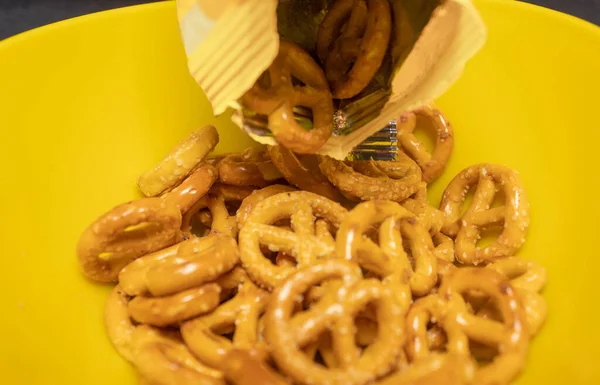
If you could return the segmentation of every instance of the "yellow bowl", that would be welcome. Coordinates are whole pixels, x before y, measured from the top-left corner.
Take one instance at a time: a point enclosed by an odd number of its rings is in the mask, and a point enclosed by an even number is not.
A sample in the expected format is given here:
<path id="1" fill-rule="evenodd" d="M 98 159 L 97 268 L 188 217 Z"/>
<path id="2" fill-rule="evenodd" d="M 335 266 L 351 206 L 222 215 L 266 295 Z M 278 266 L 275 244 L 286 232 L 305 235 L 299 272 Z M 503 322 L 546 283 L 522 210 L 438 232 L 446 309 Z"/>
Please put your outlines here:
<path id="1" fill-rule="evenodd" d="M 2 293 L 0 316 L 0 372 L 6 384 L 134 384 L 135 376 L 127 363 L 113 351 L 102 325 L 103 303 L 110 288 L 88 282 L 78 272 L 73 251 L 79 235 L 87 224 L 110 207 L 136 196 L 134 179 L 160 158 L 171 145 L 195 127 L 212 121 L 220 128 L 222 151 L 242 149 L 251 142 L 228 122 L 228 117 L 214 118 L 203 95 L 189 77 L 181 47 L 174 3 L 160 3 L 102 13 L 66 21 L 11 38 L 0 44 L 0 181 L 0 289 Z M 596 112 L 600 109 L 600 30 L 575 18 L 517 2 L 487 1 L 477 4 L 489 28 L 489 41 L 481 53 L 469 64 L 463 77 L 438 103 L 453 122 L 456 132 L 456 148 L 447 172 L 431 192 L 436 203 L 444 186 L 461 168 L 481 161 L 503 163 L 520 170 L 532 203 L 532 224 L 527 243 L 520 255 L 545 264 L 549 272 L 549 283 L 545 292 L 551 311 L 542 333 L 533 342 L 526 370 L 518 384 L 600 384 L 600 328 L 595 324 L 598 318 L 596 274 L 600 268 L 596 239 L 600 210 L 597 201 L 600 133 Z"/>

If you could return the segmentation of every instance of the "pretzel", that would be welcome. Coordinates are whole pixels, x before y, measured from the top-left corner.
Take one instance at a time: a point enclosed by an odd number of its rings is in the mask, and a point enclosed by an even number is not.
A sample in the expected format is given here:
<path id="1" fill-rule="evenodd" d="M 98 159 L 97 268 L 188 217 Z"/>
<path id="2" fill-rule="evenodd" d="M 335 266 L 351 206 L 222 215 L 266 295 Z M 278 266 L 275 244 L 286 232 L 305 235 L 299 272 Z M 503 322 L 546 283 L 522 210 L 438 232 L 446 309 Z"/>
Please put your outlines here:
<path id="1" fill-rule="evenodd" d="M 363 161 L 346 163 L 321 155 L 320 168 L 332 184 L 339 188 L 342 193 L 359 198 L 361 200 L 386 200 L 401 201 L 406 199 L 417 192 L 421 186 L 421 170 L 413 161 L 405 157 L 393 162 L 381 161 L 377 162 L 376 166 L 381 176 L 370 176 L 355 170 L 354 167 L 358 167 L 363 172 L 367 164 Z"/>
<path id="2" fill-rule="evenodd" d="M 242 100 L 245 105 L 257 113 L 268 115 L 269 127 L 277 142 L 297 153 L 314 153 L 322 147 L 332 134 L 333 128 L 333 104 L 330 90 L 322 70 L 309 54 L 296 44 L 282 40 L 279 49 L 279 53 L 267 71 L 269 78 L 269 85 L 264 85 L 260 80 L 243 96 Z M 297 106 L 303 106 L 309 108 L 312 112 L 313 120 L 312 129 L 306 130 L 295 121 L 293 109 Z M 304 85 L 295 85 L 291 82 L 293 78 L 300 80 Z"/>
<path id="3" fill-rule="evenodd" d="M 186 343 L 198 358 L 204 363 L 215 368 L 219 368 L 228 353 L 235 348 L 247 350 L 258 349 L 261 360 L 265 360 L 267 353 L 266 346 L 259 341 L 258 326 L 258 321 L 264 310 L 268 299 L 268 293 L 258 288 L 250 281 L 246 280 L 242 284 L 236 296 L 216 308 L 213 312 L 186 322 L 181 327 L 182 335 Z M 232 342 L 221 335 L 234 331 Z"/>
<path id="4" fill-rule="evenodd" d="M 320 171 L 319 164 L 319 156 L 312 154 L 296 154 L 282 146 L 272 146 L 267 150 L 272 161 L 288 182 L 300 189 L 324 196 L 329 199 L 340 202 L 344 200 L 343 196 L 336 187 L 332 185 L 325 175 Z"/>
<path id="5" fill-rule="evenodd" d="M 435 285 L 437 281 L 437 261 L 433 253 L 433 245 L 430 236 L 423 227 L 418 224 L 413 214 L 395 202 L 389 201 L 367 201 L 356 206 L 346 217 L 339 229 L 336 242 L 336 254 L 345 259 L 354 261 L 362 267 L 383 277 L 396 275 L 401 281 L 408 277 L 412 292 L 416 295 L 423 295 L 428 293 Z M 375 225 L 379 225 L 379 246 L 366 237 L 365 233 Z M 414 271 L 408 256 L 403 247 L 403 235 L 408 241 L 408 246 L 411 252 L 415 267 Z"/>
<path id="6" fill-rule="evenodd" d="M 134 330 L 133 337 L 136 350 L 134 364 L 143 378 L 151 379 L 153 384 L 168 385 L 174 384 L 189 385 L 225 385 L 222 373 L 206 366 L 197 361 L 180 339 L 174 335 L 146 325 L 141 325 Z"/>
<path id="7" fill-rule="evenodd" d="M 476 365 L 467 357 L 460 355 L 434 353 L 424 358 L 417 360 L 407 367 L 402 367 L 395 373 L 374 384 L 376 385 L 465 385 L 474 384 L 473 380 L 476 369 Z"/>
<path id="8" fill-rule="evenodd" d="M 325 71 L 335 98 L 344 99 L 350 98 L 361 92 L 369 83 L 380 67 L 386 54 L 391 35 L 391 10 L 387 0 L 337 0 L 329 9 L 319 28 L 317 35 L 317 53 L 321 61 L 325 63 Z"/>
<path id="9" fill-rule="evenodd" d="M 452 152 L 454 144 L 454 135 L 452 127 L 439 110 L 430 105 L 424 105 L 416 110 L 406 113 L 397 120 L 397 134 L 398 146 L 408 155 L 415 160 L 422 170 L 422 177 L 425 182 L 429 183 L 437 179 L 442 173 Z M 434 134 L 436 142 L 434 150 L 430 153 L 425 146 L 413 133 L 419 127 L 428 130 Z M 427 124 L 419 124 L 422 120 L 426 120 Z"/>
<path id="10" fill-rule="evenodd" d="M 111 282 L 116 280 L 120 270 L 132 261 L 141 256 L 172 245 L 180 240 L 181 215 L 179 209 L 159 198 L 145 198 L 120 205 L 98 218 L 82 233 L 77 246 L 77 255 L 80 267 L 84 275 L 93 280 L 103 282 Z"/>
<path id="11" fill-rule="evenodd" d="M 347 384 L 352 385 L 365 384 L 388 373 L 392 368 L 401 352 L 403 343 L 404 309 L 393 290 L 376 279 L 363 280 L 358 265 L 342 260 L 331 260 L 319 262 L 299 270 L 274 291 L 265 316 L 265 336 L 272 350 L 272 357 L 282 372 L 291 378 L 294 383 L 305 384 Z M 360 354 L 359 349 L 355 344 L 354 327 L 354 317 L 370 303 L 375 305 L 378 324 L 378 338 Z M 333 349 L 340 368 L 326 368 L 314 362 L 304 353 L 303 348 L 315 341 L 324 331 L 330 331 Z M 333 279 L 341 282 L 332 289 L 318 302 L 312 305 L 309 310 L 294 313 L 297 301 L 313 286 Z"/>
<path id="12" fill-rule="evenodd" d="M 268 197 L 281 193 L 296 191 L 294 188 L 288 186 L 282 185 L 271 185 L 260 190 L 256 190 L 242 201 L 242 203 L 236 214 L 236 218 L 238 227 L 241 228 L 250 214 L 258 204 Z"/>
<path id="13" fill-rule="evenodd" d="M 231 385 L 287 385 L 290 383 L 287 380 L 263 363 L 256 352 L 243 349 L 234 349 L 228 352 L 221 364 L 222 369 L 227 379 Z"/>
<path id="14" fill-rule="evenodd" d="M 208 164 L 201 164 L 197 169 L 178 186 L 169 192 L 166 193 L 161 197 L 166 200 L 168 204 L 177 206 L 183 214 L 189 210 L 197 201 L 207 193 L 218 177 L 218 172 L 216 168 Z"/>
<path id="15" fill-rule="evenodd" d="M 541 265 L 515 257 L 503 259 L 489 265 L 486 268 L 492 269 L 498 272 L 508 279 L 514 288 L 526 314 L 528 331 L 532 336 L 538 333 L 546 318 L 548 310 L 545 299 L 538 293 L 542 290 L 546 283 L 546 271 Z M 492 318 L 496 316 L 493 307 L 489 306 L 484 306 L 477 314 L 484 317 Z"/>
<path id="16" fill-rule="evenodd" d="M 277 169 L 272 163 L 264 149 L 248 148 L 240 154 L 231 154 L 223 158 L 218 164 L 219 178 L 222 183 L 233 185 L 263 187 L 282 177 Z"/>
<path id="17" fill-rule="evenodd" d="M 192 239 L 180 247 L 176 256 L 157 264 L 148 267 L 145 275 L 145 279 L 148 292 L 154 296 L 165 296 L 175 294 L 213 281 L 234 268 L 239 261 L 239 252 L 235 240 L 229 236 L 223 235 L 213 235 L 208 237 Z"/>
<path id="18" fill-rule="evenodd" d="M 109 294 L 105 305 L 104 318 L 104 322 L 107 333 L 113 345 L 119 354 L 129 362 L 133 362 L 134 357 L 133 346 L 133 332 L 136 327 L 132 322 L 127 308 L 130 297 L 121 289 L 119 285 L 116 285 Z"/>
<path id="19" fill-rule="evenodd" d="M 220 304 L 221 287 L 213 282 L 199 287 L 186 290 L 170 296 L 160 297 L 152 297 L 138 296 L 132 299 L 128 305 L 128 309 L 131 316 L 137 322 L 151 325 L 161 327 L 173 325 L 186 320 L 209 312 L 213 310 Z"/>
<path id="20" fill-rule="evenodd" d="M 315 220 L 319 218 L 323 219 L 338 228 L 347 212 L 342 206 L 321 196 L 307 192 L 289 192 L 275 195 L 268 198 L 259 203 L 250 214 L 240 232 L 238 240 L 241 253 L 242 263 L 249 275 L 259 286 L 270 289 L 277 286 L 295 270 L 288 266 L 275 266 L 262 254 L 260 246 L 265 244 L 270 250 L 281 251 L 295 258 L 300 267 L 312 264 L 319 258 L 330 256 L 333 252 L 335 246 L 330 239 L 317 236 L 315 229 Z M 273 223 L 284 218 L 291 218 L 291 231 L 274 226 Z"/>
<path id="21" fill-rule="evenodd" d="M 186 138 L 173 147 L 167 156 L 156 165 L 153 169 L 146 172 L 139 177 L 137 183 L 140 190 L 144 195 L 149 197 L 156 196 L 167 190 L 171 189 L 177 185 L 182 181 L 194 170 L 198 167 L 205 156 L 213 150 L 219 139 L 218 133 L 214 126 L 209 125 L 195 131 Z"/>
<path id="22" fill-rule="evenodd" d="M 446 235 L 455 236 L 455 254 L 458 261 L 465 264 L 476 264 L 493 261 L 497 259 L 513 255 L 524 243 L 527 228 L 529 224 L 529 203 L 523 187 L 517 172 L 501 165 L 487 164 L 479 164 L 465 169 L 454 178 L 447 187 L 443 194 L 440 209 L 446 214 L 446 224 L 442 230 Z M 495 242 L 483 248 L 477 247 L 477 242 L 480 238 L 482 229 L 494 225 L 503 225 L 503 230 Z M 477 185 L 472 203 L 465 212 L 461 215 L 461 207 L 465 201 L 468 190 Z M 498 188 L 502 188 L 505 198 L 505 202 L 502 206 L 490 208 Z"/>
<path id="23" fill-rule="evenodd" d="M 524 367 L 526 351 L 528 347 L 529 335 L 526 330 L 526 319 L 515 292 L 508 281 L 500 274 L 491 269 L 467 267 L 461 269 L 457 269 L 443 281 L 439 291 L 441 296 L 449 301 L 450 305 L 456 312 L 456 316 L 460 323 L 462 331 L 470 340 L 486 346 L 497 348 L 499 353 L 490 363 L 478 369 L 476 374 L 474 384 L 507 384 L 519 374 Z M 501 322 L 480 317 L 470 312 L 465 301 L 464 295 L 470 291 L 481 292 L 488 296 L 495 304 L 501 316 Z"/>

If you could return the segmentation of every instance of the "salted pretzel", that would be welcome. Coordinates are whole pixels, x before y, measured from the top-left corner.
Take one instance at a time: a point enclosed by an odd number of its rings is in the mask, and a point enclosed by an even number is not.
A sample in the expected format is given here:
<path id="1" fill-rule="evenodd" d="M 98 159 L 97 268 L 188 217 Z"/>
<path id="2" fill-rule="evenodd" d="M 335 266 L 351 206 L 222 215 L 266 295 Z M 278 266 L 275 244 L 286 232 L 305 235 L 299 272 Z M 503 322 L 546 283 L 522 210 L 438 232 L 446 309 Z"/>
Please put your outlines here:
<path id="1" fill-rule="evenodd" d="M 526 312 L 528 331 L 532 336 L 538 333 L 547 316 L 548 309 L 545 299 L 539 294 L 546 284 L 546 270 L 539 264 L 516 257 L 502 259 L 487 266 L 486 268 L 493 269 L 501 274 L 510 281 L 511 285 L 515 290 L 520 302 Z M 486 304 L 479 310 L 478 314 L 485 317 L 493 318 L 497 316 L 492 306 Z"/>
<path id="2" fill-rule="evenodd" d="M 159 198 L 145 198 L 120 205 L 98 218 L 82 233 L 77 246 L 77 255 L 80 267 L 84 275 L 93 280 L 103 282 L 111 282 L 116 280 L 120 270 L 132 261 L 141 256 L 172 245 L 180 241 L 181 214 L 179 208 Z"/>
<path id="3" fill-rule="evenodd" d="M 294 188 L 288 186 L 282 185 L 272 185 L 259 190 L 256 190 L 251 194 L 243 200 L 236 214 L 236 218 L 238 227 L 241 228 L 250 214 L 258 204 L 268 197 L 281 193 L 296 191 Z"/>
<path id="4" fill-rule="evenodd" d="M 425 105 L 415 110 L 406 113 L 397 120 L 397 134 L 398 146 L 408 155 L 415 160 L 422 170 L 422 177 L 425 182 L 429 183 L 435 180 L 440 176 L 444 169 L 452 152 L 454 144 L 454 133 L 451 125 L 445 118 L 441 112 L 432 105 Z M 431 132 L 435 137 L 435 146 L 431 154 L 423 143 L 413 134 L 418 127 Z"/>
<path id="5" fill-rule="evenodd" d="M 234 268 L 239 263 L 239 253 L 237 245 L 234 239 L 226 235 L 213 235 L 203 238 L 194 238 L 182 245 L 178 250 L 176 255 L 158 263 L 151 263 L 143 267 L 145 271 L 145 290 L 153 296 L 166 296 L 176 294 L 189 289 L 195 288 L 214 281 Z"/>
<path id="6" fill-rule="evenodd" d="M 139 323 L 147 324 L 160 327 L 175 325 L 181 322 L 212 311 L 219 305 L 221 296 L 221 289 L 219 285 L 215 283 L 211 283 L 190 289 L 168 296 L 157 297 L 145 296 L 138 296 L 134 298 L 129 302 L 128 307 L 129 313 L 133 319 Z"/>
<path id="7" fill-rule="evenodd" d="M 118 353 L 129 362 L 133 362 L 134 357 L 133 344 L 133 332 L 136 327 L 132 321 L 128 311 L 128 304 L 130 297 L 123 291 L 119 285 L 116 285 L 110 293 L 105 304 L 104 319 L 105 328 L 109 338 Z"/>
<path id="8" fill-rule="evenodd" d="M 133 338 L 135 349 L 134 365 L 143 378 L 151 379 L 152 384 L 163 385 L 179 384 L 186 385 L 226 385 L 221 372 L 206 366 L 197 360 L 192 354 L 177 334 L 145 325 L 139 325 L 133 333 Z"/>
<path id="9" fill-rule="evenodd" d="M 174 146 L 166 157 L 162 160 L 152 169 L 141 175 L 138 179 L 137 183 L 140 190 L 146 196 L 156 196 L 176 186 L 182 181 L 194 170 L 198 167 L 206 155 L 212 151 L 218 142 L 219 138 L 217 131 L 214 126 L 209 125 L 195 131 L 189 136 Z"/>
<path id="10" fill-rule="evenodd" d="M 321 196 L 307 192 L 288 192 L 274 195 L 260 202 L 249 215 L 240 231 L 238 240 L 241 253 L 242 264 L 251 278 L 261 287 L 270 289 L 276 287 L 294 272 L 294 268 L 289 266 L 276 266 L 261 252 L 261 245 L 267 246 L 270 250 L 281 251 L 296 259 L 299 267 L 310 265 L 320 258 L 332 256 L 335 246 L 330 236 L 322 236 L 317 230 L 324 227 L 323 222 L 317 219 L 322 219 L 337 229 L 348 211 L 342 206 Z M 273 225 L 277 221 L 288 218 L 292 221 L 290 230 Z M 323 224 L 317 226 L 315 222 Z"/>
<path id="11" fill-rule="evenodd" d="M 339 202 L 344 200 L 343 196 L 340 192 L 327 178 L 320 170 L 319 165 L 319 156 L 312 154 L 297 154 L 282 146 L 272 146 L 267 150 L 272 161 L 288 182 L 302 190 L 315 193 Z"/>
<path id="12" fill-rule="evenodd" d="M 380 67 L 386 54 L 391 35 L 391 12 L 388 0 L 336 0 L 329 9 L 318 30 L 316 47 L 318 56 L 325 65 L 325 73 L 331 85 L 333 96 L 340 99 L 350 98 L 361 92 L 369 83 Z"/>
<path id="13" fill-rule="evenodd" d="M 177 206 L 183 214 L 189 210 L 192 206 L 206 194 L 216 181 L 219 175 L 216 168 L 208 164 L 202 164 L 176 187 L 160 196 L 170 204 Z"/>
<path id="14" fill-rule="evenodd" d="M 239 154 L 231 154 L 226 156 L 218 162 L 219 179 L 222 183 L 232 185 L 263 187 L 273 183 L 276 180 L 283 177 L 270 160 L 266 150 L 257 148 L 249 148 Z"/>
<path id="15" fill-rule="evenodd" d="M 394 275 L 400 280 L 408 279 L 412 292 L 418 296 L 426 294 L 434 287 L 437 281 L 437 260 L 433 252 L 433 246 L 431 237 L 419 223 L 413 214 L 395 202 L 389 201 L 367 201 L 356 206 L 346 217 L 342 223 L 337 234 L 336 245 L 336 253 L 339 257 L 356 262 L 363 268 L 375 273 L 383 278 Z M 379 225 L 378 235 L 379 245 L 367 237 L 366 232 Z M 415 266 L 414 270 L 408 255 L 405 250 L 403 238 L 408 242 L 406 246 L 410 250 Z"/>
<path id="16" fill-rule="evenodd" d="M 323 71 L 310 55 L 297 45 L 288 41 L 281 40 L 278 55 L 267 71 L 268 81 L 263 77 L 243 96 L 242 100 L 245 105 L 256 113 L 268 115 L 269 128 L 278 142 L 296 153 L 314 153 L 322 147 L 332 134 L 333 128 L 333 105 L 331 93 Z M 295 121 L 293 110 L 295 106 L 303 106 L 312 110 L 312 128 L 308 131 Z M 294 85 L 293 78 L 300 80 L 304 85 Z"/>
<path id="17" fill-rule="evenodd" d="M 386 374 L 392 369 L 402 349 L 403 342 L 404 314 L 405 310 L 394 291 L 377 279 L 363 280 L 358 265 L 342 260 L 331 260 L 318 262 L 299 270 L 274 291 L 265 316 L 265 336 L 272 350 L 272 356 L 279 369 L 295 383 L 316 385 L 325 384 L 337 384 L 362 385 Z M 378 325 L 377 339 L 361 353 L 355 342 L 354 327 L 354 318 L 369 304 L 374 304 Z M 305 353 L 303 349 L 325 332 L 331 333 L 332 345 L 339 368 L 326 368 L 312 361 Z M 339 285 L 333 285 L 324 297 L 305 311 L 295 312 L 297 301 L 305 295 L 313 285 L 321 284 L 331 280 L 338 281 Z"/>
<path id="18" fill-rule="evenodd" d="M 182 336 L 189 347 L 202 362 L 214 368 L 219 368 L 228 353 L 233 349 L 258 350 L 262 361 L 268 354 L 266 347 L 259 337 L 259 318 L 262 314 L 267 303 L 269 293 L 257 287 L 249 280 L 245 280 L 234 297 L 218 306 L 214 311 L 208 314 L 183 323 L 181 327 Z M 233 332 L 233 338 L 232 342 L 223 335 Z"/>
<path id="19" fill-rule="evenodd" d="M 419 191 L 421 187 L 421 171 L 417 164 L 407 157 L 402 157 L 397 161 L 368 161 L 342 162 L 326 156 L 320 156 L 320 168 L 332 184 L 339 188 L 344 195 L 356 197 L 361 200 L 384 200 L 403 201 Z"/>
<path id="20" fill-rule="evenodd" d="M 476 264 L 493 261 L 496 259 L 511 256 L 523 245 L 530 219 L 529 212 L 529 203 L 519 176 L 517 172 L 505 166 L 492 164 L 480 164 L 467 168 L 458 174 L 449 184 L 443 194 L 440 209 L 446 214 L 446 224 L 442 230 L 445 234 L 455 237 L 455 256 L 458 261 L 465 264 Z M 503 230 L 495 242 L 483 248 L 477 246 L 482 230 L 491 226 L 502 226 Z M 461 208 L 465 201 L 468 190 L 476 187 L 472 202 L 465 212 L 461 215 Z M 505 203 L 501 206 L 497 207 L 491 207 L 499 188 L 503 191 Z"/>
<path id="21" fill-rule="evenodd" d="M 440 296 L 448 300 L 461 326 L 461 330 L 469 340 L 498 351 L 489 364 L 485 365 L 476 371 L 474 384 L 507 384 L 519 374 L 525 365 L 525 358 L 529 341 L 529 334 L 526 328 L 526 319 L 523 309 L 519 304 L 517 295 L 514 289 L 502 275 L 492 269 L 467 267 L 456 270 L 442 282 L 439 292 Z M 481 317 L 471 313 L 464 296 L 470 292 L 476 292 L 485 294 L 493 301 L 500 315 L 501 322 Z"/>

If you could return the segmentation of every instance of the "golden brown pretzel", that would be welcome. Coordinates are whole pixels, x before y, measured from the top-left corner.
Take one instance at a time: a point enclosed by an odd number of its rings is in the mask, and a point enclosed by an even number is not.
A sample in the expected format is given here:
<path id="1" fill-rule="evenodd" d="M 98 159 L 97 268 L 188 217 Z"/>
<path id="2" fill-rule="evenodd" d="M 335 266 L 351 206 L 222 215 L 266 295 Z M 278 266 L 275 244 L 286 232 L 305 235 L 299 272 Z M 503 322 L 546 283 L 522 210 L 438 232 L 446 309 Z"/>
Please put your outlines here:
<path id="1" fill-rule="evenodd" d="M 423 295 L 428 293 L 435 285 L 437 281 L 437 260 L 433 252 L 433 246 L 431 237 L 424 228 L 417 221 L 413 214 L 394 201 L 367 201 L 356 206 L 344 219 L 337 234 L 336 245 L 336 254 L 342 258 L 356 262 L 364 269 L 371 271 L 384 278 L 395 274 L 401 282 L 408 278 L 412 292 L 416 295 Z M 372 240 L 364 235 L 375 226 L 379 226 L 379 245 L 375 244 Z M 403 244 L 403 237 L 408 241 L 407 246 L 411 253 L 415 268 L 413 269 L 411 262 Z"/>
<path id="2" fill-rule="evenodd" d="M 84 275 L 93 280 L 103 282 L 109 282 L 116 281 L 120 270 L 132 261 L 141 256 L 172 245 L 180 240 L 181 215 L 177 206 L 172 205 L 160 198 L 145 198 L 120 205 L 100 217 L 95 221 L 82 233 L 77 246 L 77 255 L 80 267 Z"/>
<path id="3" fill-rule="evenodd" d="M 449 301 L 452 308 L 456 313 L 463 332 L 470 340 L 484 346 L 497 349 L 498 353 L 490 363 L 478 369 L 476 374 L 474 383 L 483 385 L 494 384 L 507 384 L 519 374 L 525 365 L 525 356 L 528 348 L 529 336 L 526 327 L 526 318 L 522 308 L 519 304 L 517 294 L 508 281 L 499 273 L 491 269 L 468 267 L 456 270 L 443 281 L 439 291 L 440 295 Z M 487 295 L 494 302 L 501 317 L 501 322 L 484 318 L 471 313 L 463 296 L 473 291 Z"/>
<path id="4" fill-rule="evenodd" d="M 265 316 L 265 336 L 272 350 L 272 357 L 282 372 L 290 377 L 294 383 L 305 384 L 345 384 L 352 385 L 365 384 L 389 372 L 393 367 L 402 349 L 405 310 L 392 289 L 376 279 L 363 280 L 358 265 L 342 260 L 330 260 L 316 263 L 300 270 L 290 277 L 274 291 Z M 360 353 L 360 349 L 355 345 L 354 319 L 368 304 L 374 304 L 378 325 L 377 339 Z M 302 350 L 326 331 L 331 333 L 333 350 L 338 368 L 326 368 L 312 361 Z M 333 280 L 340 283 L 331 286 L 325 296 L 306 311 L 294 312 L 299 298 L 304 297 L 312 286 Z"/>
<path id="5" fill-rule="evenodd" d="M 218 164 L 219 178 L 222 183 L 231 185 L 250 186 L 264 187 L 272 183 L 276 180 L 283 177 L 272 163 L 265 149 L 253 148 L 249 148 L 239 154 L 231 154 L 224 157 Z"/>
<path id="6" fill-rule="evenodd" d="M 206 155 L 211 152 L 218 142 L 219 137 L 215 127 L 209 125 L 195 131 L 186 138 L 174 146 L 167 156 L 162 160 L 152 169 L 141 175 L 138 179 L 137 183 L 140 190 L 145 196 L 156 196 L 172 188 L 177 185 L 189 175 L 192 171 L 198 167 Z"/>
<path id="7" fill-rule="evenodd" d="M 237 294 L 231 299 L 223 303 L 212 312 L 184 323 L 181 327 L 182 336 L 189 347 L 202 362 L 214 368 L 220 368 L 223 361 L 228 353 L 233 349 L 258 350 L 262 361 L 268 354 L 266 347 L 260 340 L 258 321 L 263 312 L 268 300 L 268 293 L 254 285 L 249 279 L 242 283 Z M 233 331 L 233 340 L 231 341 L 223 336 Z"/>
<path id="8" fill-rule="evenodd" d="M 180 210 L 182 214 L 186 212 L 201 198 L 206 194 L 218 178 L 218 172 L 216 168 L 208 164 L 201 164 L 198 168 L 187 177 L 181 184 L 170 191 L 162 195 L 162 198 L 166 200 L 169 204 L 177 206 Z"/>
<path id="9" fill-rule="evenodd" d="M 236 214 L 238 228 L 241 228 L 250 214 L 258 204 L 268 197 L 281 193 L 288 192 L 296 191 L 297 190 L 289 186 L 281 185 L 271 185 L 260 190 L 256 190 L 251 194 L 243 200 Z"/>
<path id="10" fill-rule="evenodd" d="M 273 288 L 277 286 L 295 270 L 289 266 L 275 266 L 264 255 L 261 250 L 261 245 L 268 246 L 269 250 L 281 251 L 295 258 L 299 266 L 306 266 L 315 262 L 318 258 L 327 257 L 333 254 L 335 246 L 330 237 L 319 236 L 316 230 L 315 221 L 319 218 L 323 219 L 335 227 L 339 226 L 347 212 L 342 206 L 321 196 L 307 192 L 288 192 L 275 195 L 260 202 L 248 216 L 244 225 L 240 231 L 238 240 L 241 253 L 242 263 L 249 275 L 259 286 L 266 288 Z M 292 231 L 273 225 L 277 221 L 290 218 Z"/>
<path id="11" fill-rule="evenodd" d="M 104 317 L 104 322 L 107 333 L 113 345 L 119 354 L 129 362 L 133 362 L 134 356 L 133 337 L 133 333 L 136 328 L 131 319 L 127 308 L 130 297 L 121 289 L 119 285 L 116 285 L 108 296 L 105 306 Z"/>
<path id="12" fill-rule="evenodd" d="M 408 367 L 402 367 L 395 373 L 381 380 L 374 383 L 374 385 L 468 385 L 473 384 L 474 374 L 476 370 L 476 366 L 471 359 L 462 355 L 434 353 L 414 362 Z"/>
<path id="13" fill-rule="evenodd" d="M 143 378 L 151 379 L 152 384 L 159 385 L 225 385 L 222 373 L 204 365 L 195 358 L 177 335 L 145 325 L 141 325 L 135 329 L 133 336 L 135 351 L 134 364 Z"/>
<path id="14" fill-rule="evenodd" d="M 333 130 L 333 104 L 330 90 L 322 70 L 309 54 L 296 44 L 282 40 L 280 46 L 278 55 L 267 71 L 269 78 L 268 84 L 262 84 L 261 79 L 243 96 L 243 102 L 247 107 L 260 114 L 268 115 L 269 128 L 278 142 L 293 151 L 300 153 L 316 153 L 330 137 Z M 295 106 L 303 106 L 312 110 L 313 118 L 313 124 L 311 130 L 306 130 L 295 121 L 293 110 Z M 304 85 L 293 85 L 292 78 L 300 80 Z"/>
<path id="15" fill-rule="evenodd" d="M 439 110 L 430 105 L 425 105 L 415 110 L 407 113 L 397 119 L 397 132 L 398 146 L 408 155 L 421 167 L 423 180 L 428 183 L 432 182 L 440 176 L 444 169 L 452 152 L 454 141 L 454 135 L 452 127 Z M 430 153 L 422 142 L 414 136 L 414 131 L 422 120 L 428 121 L 419 126 L 432 132 L 435 136 L 436 142 L 433 151 Z"/>
<path id="16" fill-rule="evenodd" d="M 200 286 L 206 283 L 214 281 L 234 268 L 239 261 L 239 252 L 235 240 L 229 236 L 223 235 L 213 235 L 208 237 L 192 239 L 181 246 L 175 256 L 159 263 L 153 264 L 148 267 L 145 274 L 145 282 L 148 292 L 154 296 L 163 296 L 175 294 L 185 290 Z"/>
<path id="17" fill-rule="evenodd" d="M 282 146 L 273 146 L 268 149 L 271 159 L 287 181 L 300 189 L 318 194 L 335 201 L 342 202 L 344 198 L 337 188 L 331 184 L 325 175 L 320 171 L 319 164 L 319 156 L 312 154 L 296 154 Z"/>
<path id="18" fill-rule="evenodd" d="M 346 195 L 356 197 L 362 200 L 385 200 L 402 201 L 414 194 L 421 188 L 421 171 L 418 165 L 407 157 L 402 157 L 396 162 L 381 161 L 374 163 L 367 161 L 349 162 L 345 163 L 326 156 L 321 156 L 320 168 L 332 184 L 336 186 Z M 373 175 L 377 171 L 378 175 Z"/>
<path id="19" fill-rule="evenodd" d="M 202 286 L 190 289 L 168 296 L 158 297 L 138 296 L 129 301 L 128 308 L 131 318 L 140 323 L 161 327 L 178 324 L 178 323 L 209 312 L 213 310 L 220 304 L 221 287 L 215 283 L 211 283 Z"/>
<path id="20" fill-rule="evenodd" d="M 381 65 L 386 54 L 391 34 L 391 10 L 387 0 L 337 0 L 332 5 L 319 27 L 317 38 L 317 53 L 321 61 L 325 63 L 325 70 L 335 98 L 344 99 L 353 97 L 365 88 L 374 76 Z"/>
<path id="21" fill-rule="evenodd" d="M 517 172 L 505 166 L 490 164 L 480 164 L 467 168 L 458 174 L 449 184 L 443 194 L 440 209 L 446 214 L 446 224 L 442 230 L 446 235 L 455 236 L 455 256 L 458 261 L 465 264 L 478 264 L 484 262 L 490 262 L 496 259 L 513 255 L 525 242 L 526 231 L 529 224 L 529 203 L 524 189 Z M 483 248 L 476 247 L 483 229 L 490 226 L 502 226 L 503 230 L 495 242 Z M 465 212 L 461 215 L 461 209 L 469 189 L 476 186 L 473 200 Z M 490 208 L 496 195 L 498 188 L 502 189 L 506 201 L 502 206 Z"/>

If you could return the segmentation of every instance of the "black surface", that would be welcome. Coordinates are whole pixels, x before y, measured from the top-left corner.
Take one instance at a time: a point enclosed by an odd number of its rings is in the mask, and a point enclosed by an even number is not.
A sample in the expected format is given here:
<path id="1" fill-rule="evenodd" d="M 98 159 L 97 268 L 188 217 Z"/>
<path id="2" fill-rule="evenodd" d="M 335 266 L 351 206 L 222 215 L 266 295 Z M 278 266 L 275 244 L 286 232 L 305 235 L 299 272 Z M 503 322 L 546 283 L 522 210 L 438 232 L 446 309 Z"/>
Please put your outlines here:
<path id="1" fill-rule="evenodd" d="M 103 10 L 148 2 L 152 0 L 0 0 L 0 40 L 10 36 L 42 25 L 72 17 Z M 548 7 L 583 18 L 600 26 L 600 0 L 527 0 L 529 2 Z"/>

